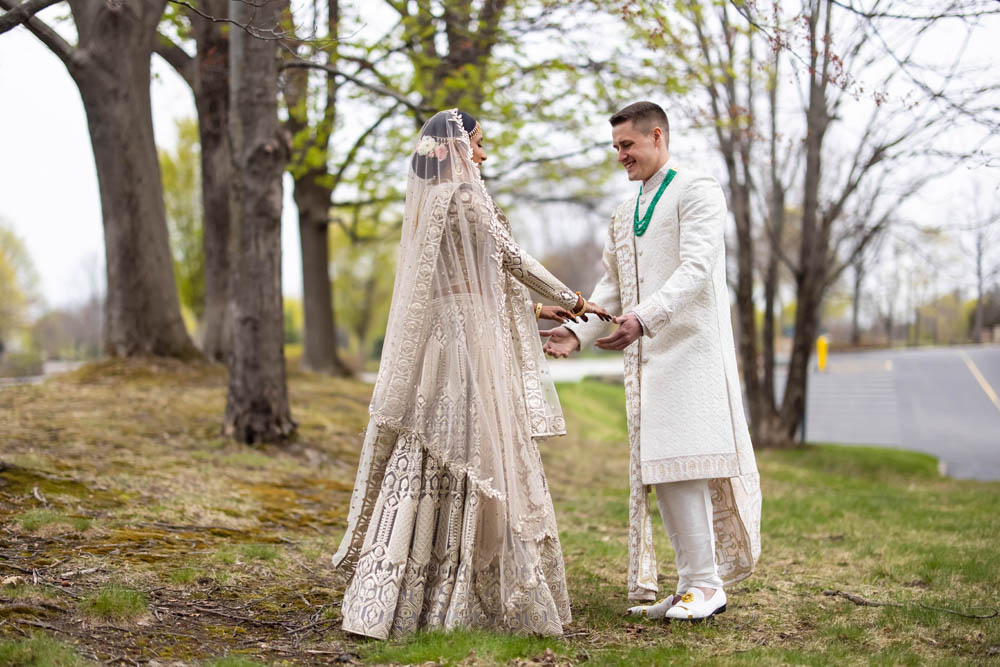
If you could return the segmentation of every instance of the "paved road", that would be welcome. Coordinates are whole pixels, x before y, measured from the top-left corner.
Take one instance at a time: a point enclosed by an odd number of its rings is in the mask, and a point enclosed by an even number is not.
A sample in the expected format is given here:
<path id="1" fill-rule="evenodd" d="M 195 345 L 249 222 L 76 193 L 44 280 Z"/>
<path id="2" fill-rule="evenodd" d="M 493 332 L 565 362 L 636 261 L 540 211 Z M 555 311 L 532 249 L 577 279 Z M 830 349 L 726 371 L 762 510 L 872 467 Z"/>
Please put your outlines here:
<path id="1" fill-rule="evenodd" d="M 883 445 L 924 452 L 937 457 L 944 472 L 952 477 L 1000 480 L 1000 398 L 995 398 L 1000 392 L 1000 346 L 986 347 L 926 348 L 831 355 L 828 372 L 810 374 L 807 398 L 806 437 L 811 442 Z M 574 382 L 587 376 L 622 377 L 623 371 L 621 356 L 592 359 L 551 360 L 550 368 L 555 381 Z M 784 377 L 775 378 L 779 391 L 783 389 Z"/>
<path id="2" fill-rule="evenodd" d="M 808 441 L 889 446 L 928 453 L 938 458 L 945 473 L 952 477 L 1000 480 L 1000 382 L 1000 346 L 903 349 L 831 355 L 827 372 L 810 374 L 807 398 L 806 436 Z M 549 361 L 552 374 L 557 381 L 572 382 L 587 376 L 621 377 L 623 371 L 621 357 Z M 783 389 L 784 377 L 777 377 L 775 382 Z"/>
<path id="3" fill-rule="evenodd" d="M 944 472 L 952 477 L 996 480 L 1000 478 L 1000 346 L 893 350 L 831 355 L 828 372 L 811 374 L 807 398 L 806 436 L 807 441 L 886 445 L 928 453 L 939 458 Z"/>

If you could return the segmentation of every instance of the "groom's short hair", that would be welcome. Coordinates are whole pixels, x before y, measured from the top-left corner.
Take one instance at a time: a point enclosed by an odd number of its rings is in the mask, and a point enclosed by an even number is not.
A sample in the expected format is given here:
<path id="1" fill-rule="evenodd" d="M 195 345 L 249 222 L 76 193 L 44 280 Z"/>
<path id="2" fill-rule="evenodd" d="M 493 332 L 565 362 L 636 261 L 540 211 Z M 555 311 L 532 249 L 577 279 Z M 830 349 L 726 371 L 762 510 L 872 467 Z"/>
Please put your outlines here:
<path id="1" fill-rule="evenodd" d="M 646 101 L 641 101 L 628 105 L 610 117 L 610 123 L 613 127 L 630 121 L 636 129 L 645 134 L 649 134 L 655 126 L 659 126 L 663 130 L 667 143 L 669 143 L 669 122 L 666 114 L 660 106 L 652 102 Z"/>

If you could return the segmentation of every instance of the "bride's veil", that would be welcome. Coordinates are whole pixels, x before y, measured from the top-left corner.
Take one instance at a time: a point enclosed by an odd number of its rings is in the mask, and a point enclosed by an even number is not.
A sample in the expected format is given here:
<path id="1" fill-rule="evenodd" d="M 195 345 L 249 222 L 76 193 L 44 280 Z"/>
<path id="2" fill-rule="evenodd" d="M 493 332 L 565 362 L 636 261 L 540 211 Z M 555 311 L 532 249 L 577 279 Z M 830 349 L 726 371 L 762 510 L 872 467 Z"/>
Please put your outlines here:
<path id="1" fill-rule="evenodd" d="M 497 568 L 502 601 L 514 617 L 540 605 L 554 612 L 540 569 L 540 540 L 556 537 L 555 523 L 536 446 L 531 442 L 532 430 L 510 324 L 511 308 L 525 308 L 523 292 L 516 292 L 521 303 L 513 303 L 503 266 L 502 244 L 510 240 L 509 229 L 500 220 L 473 161 L 469 135 L 457 109 L 438 113 L 423 126 L 410 158 L 399 260 L 380 369 L 371 404 L 371 417 L 377 428 L 394 432 L 402 439 L 411 439 L 453 473 L 464 476 L 479 505 L 477 536 L 471 561 L 476 570 Z"/>

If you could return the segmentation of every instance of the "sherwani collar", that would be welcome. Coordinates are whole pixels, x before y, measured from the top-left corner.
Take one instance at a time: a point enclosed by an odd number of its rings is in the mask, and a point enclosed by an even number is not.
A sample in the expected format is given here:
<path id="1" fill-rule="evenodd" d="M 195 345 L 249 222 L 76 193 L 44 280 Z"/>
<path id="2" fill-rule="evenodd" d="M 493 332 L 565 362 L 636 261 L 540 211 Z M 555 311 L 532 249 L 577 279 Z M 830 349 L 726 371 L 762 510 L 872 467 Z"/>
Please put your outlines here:
<path id="1" fill-rule="evenodd" d="M 649 201 L 666 176 L 669 170 L 674 166 L 675 162 L 671 156 L 666 163 L 643 184 L 640 199 L 640 203 L 644 204 Z"/>

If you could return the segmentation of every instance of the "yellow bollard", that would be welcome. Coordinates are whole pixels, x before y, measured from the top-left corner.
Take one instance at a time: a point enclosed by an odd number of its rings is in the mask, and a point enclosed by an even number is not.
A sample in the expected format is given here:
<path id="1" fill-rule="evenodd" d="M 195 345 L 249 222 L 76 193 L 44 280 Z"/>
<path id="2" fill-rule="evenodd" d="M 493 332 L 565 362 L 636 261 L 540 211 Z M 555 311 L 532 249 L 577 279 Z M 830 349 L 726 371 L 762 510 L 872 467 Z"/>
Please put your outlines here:
<path id="1" fill-rule="evenodd" d="M 817 358 L 817 368 L 819 372 L 823 372 L 826 370 L 829 345 L 829 340 L 826 335 L 822 335 L 817 338 L 816 344 Z"/>

